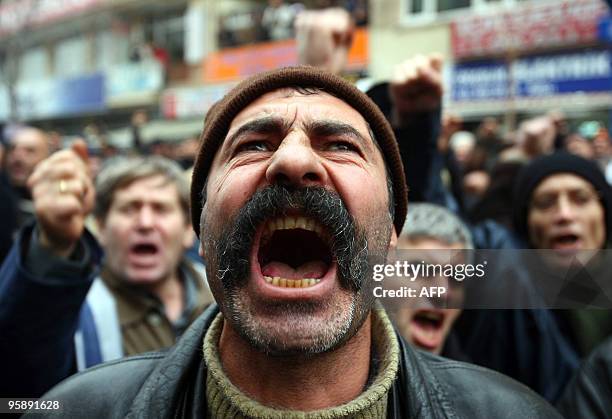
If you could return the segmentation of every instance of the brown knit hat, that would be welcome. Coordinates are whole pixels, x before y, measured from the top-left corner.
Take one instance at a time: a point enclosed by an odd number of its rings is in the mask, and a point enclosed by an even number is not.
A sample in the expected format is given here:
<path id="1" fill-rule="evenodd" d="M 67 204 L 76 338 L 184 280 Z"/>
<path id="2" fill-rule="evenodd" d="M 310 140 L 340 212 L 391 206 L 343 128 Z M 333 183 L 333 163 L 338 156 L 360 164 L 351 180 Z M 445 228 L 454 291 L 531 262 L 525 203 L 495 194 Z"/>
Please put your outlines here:
<path id="1" fill-rule="evenodd" d="M 395 205 L 394 224 L 397 232 L 401 232 L 407 212 L 407 189 L 403 167 L 397 143 L 392 129 L 383 114 L 370 98 L 350 83 L 339 77 L 328 72 L 305 66 L 297 66 L 264 72 L 246 79 L 233 88 L 227 95 L 213 106 L 206 116 L 204 130 L 200 139 L 200 148 L 196 159 L 192 177 L 191 198 L 191 210 L 193 227 L 199 238 L 202 206 L 202 193 L 213 160 L 218 149 L 225 139 L 231 123 L 238 113 L 258 98 L 266 93 L 286 87 L 319 88 L 341 99 L 360 113 L 369 125 L 381 150 L 390 174 L 393 186 Z"/>

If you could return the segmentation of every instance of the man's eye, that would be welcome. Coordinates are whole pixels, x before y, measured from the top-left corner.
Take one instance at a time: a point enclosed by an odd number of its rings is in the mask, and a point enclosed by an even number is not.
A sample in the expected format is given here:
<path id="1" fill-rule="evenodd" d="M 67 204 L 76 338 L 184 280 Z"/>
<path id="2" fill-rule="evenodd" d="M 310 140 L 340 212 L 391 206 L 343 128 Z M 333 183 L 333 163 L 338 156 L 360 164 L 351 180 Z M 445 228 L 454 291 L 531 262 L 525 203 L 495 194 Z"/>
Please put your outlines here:
<path id="1" fill-rule="evenodd" d="M 338 141 L 330 143 L 327 147 L 329 151 L 343 151 L 341 152 L 357 151 L 356 147 L 352 144 L 347 142 L 339 141 Z"/>
<path id="2" fill-rule="evenodd" d="M 550 196 L 545 196 L 547 197 L 542 197 L 534 200 L 533 202 L 533 206 L 538 209 L 543 210 L 547 210 L 551 208 L 555 205 L 556 201 L 556 197 Z"/>
<path id="3" fill-rule="evenodd" d="M 240 152 L 262 152 L 269 151 L 269 147 L 266 142 L 262 141 L 250 141 L 252 142 L 245 143 L 239 146 L 237 151 Z"/>
<path id="4" fill-rule="evenodd" d="M 127 215 L 132 214 L 136 211 L 136 207 L 133 205 L 123 205 L 125 206 L 120 206 L 118 209 L 119 212 Z"/>
<path id="5" fill-rule="evenodd" d="M 579 191 L 574 194 L 573 193 L 572 200 L 573 202 L 580 205 L 584 205 L 590 203 L 591 201 L 596 199 L 596 195 L 593 193 L 586 191 Z"/>
<path id="6" fill-rule="evenodd" d="M 154 208 L 156 213 L 162 214 L 166 214 L 171 212 L 172 208 L 168 205 L 164 205 L 160 204 L 161 205 L 155 205 Z"/>

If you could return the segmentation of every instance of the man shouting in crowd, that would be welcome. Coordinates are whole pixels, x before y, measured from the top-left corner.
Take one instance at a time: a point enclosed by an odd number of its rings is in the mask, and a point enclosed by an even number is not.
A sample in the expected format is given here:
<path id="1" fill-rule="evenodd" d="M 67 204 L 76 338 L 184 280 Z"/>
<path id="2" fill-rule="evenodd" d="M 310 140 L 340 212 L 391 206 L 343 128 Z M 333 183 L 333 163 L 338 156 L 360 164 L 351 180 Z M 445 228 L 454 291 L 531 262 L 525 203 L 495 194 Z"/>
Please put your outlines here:
<path id="1" fill-rule="evenodd" d="M 29 180 L 36 212 L 36 223 L 23 229 L 15 246 L 0 271 L 0 334 L 4 338 L 0 348 L 0 366 L 4 379 L 0 381 L 1 396 L 38 397 L 72 373 L 102 362 L 171 346 L 211 300 L 202 265 L 186 259 L 184 250 L 194 243 L 189 213 L 189 186 L 180 167 L 172 161 L 160 157 L 116 158 L 107 163 L 96 179 L 96 193 L 88 175 L 85 143 L 76 141 L 71 150 L 62 150 L 40 163 Z M 97 221 L 99 247 L 95 238 L 83 229 L 88 211 L 92 211 Z M 105 259 L 99 260 L 103 249 Z"/>
<path id="2" fill-rule="evenodd" d="M 395 138 L 382 113 L 365 95 L 339 77 L 307 67 L 295 67 L 259 74 L 239 84 L 208 113 L 194 172 L 191 194 L 192 224 L 202 241 L 200 252 L 205 259 L 212 292 L 218 303 L 205 312 L 169 352 L 124 359 L 87 371 L 63 382 L 45 397 L 62 403 L 62 417 L 86 417 L 104 412 L 113 417 L 316 418 L 519 417 L 541 418 L 558 417 L 551 407 L 525 387 L 494 372 L 415 351 L 396 334 L 385 312 L 376 305 L 371 290 L 371 265 L 384 259 L 404 221 L 407 207 L 405 179 Z"/>

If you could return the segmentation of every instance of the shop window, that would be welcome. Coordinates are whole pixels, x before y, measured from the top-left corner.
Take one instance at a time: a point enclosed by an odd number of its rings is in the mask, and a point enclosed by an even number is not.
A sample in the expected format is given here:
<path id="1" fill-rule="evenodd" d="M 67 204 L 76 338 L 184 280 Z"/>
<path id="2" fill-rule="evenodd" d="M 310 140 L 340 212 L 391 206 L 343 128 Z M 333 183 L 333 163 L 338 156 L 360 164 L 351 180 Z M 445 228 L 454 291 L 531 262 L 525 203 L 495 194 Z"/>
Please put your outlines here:
<path id="1" fill-rule="evenodd" d="M 167 55 L 165 59 L 174 62 L 179 62 L 183 61 L 184 55 L 184 51 L 185 25 L 183 11 L 179 15 L 171 16 L 165 19 L 156 20 L 153 25 L 152 30 L 152 40 L 154 47 L 160 50 L 164 50 Z"/>
<path id="2" fill-rule="evenodd" d="M 472 0 L 437 0 L 437 6 L 436 11 L 441 12 L 459 9 L 465 8 L 469 8 L 471 6 Z"/>
<path id="3" fill-rule="evenodd" d="M 424 0 L 412 0 L 410 3 L 410 13 L 413 14 L 419 14 L 424 12 Z"/>
<path id="4" fill-rule="evenodd" d="M 432 20 L 444 15 L 455 13 L 467 10 L 478 10 L 487 9 L 492 7 L 511 6 L 519 3 L 532 2 L 551 1 L 549 0 L 403 0 L 404 10 L 404 15 L 407 22 L 413 21 Z"/>

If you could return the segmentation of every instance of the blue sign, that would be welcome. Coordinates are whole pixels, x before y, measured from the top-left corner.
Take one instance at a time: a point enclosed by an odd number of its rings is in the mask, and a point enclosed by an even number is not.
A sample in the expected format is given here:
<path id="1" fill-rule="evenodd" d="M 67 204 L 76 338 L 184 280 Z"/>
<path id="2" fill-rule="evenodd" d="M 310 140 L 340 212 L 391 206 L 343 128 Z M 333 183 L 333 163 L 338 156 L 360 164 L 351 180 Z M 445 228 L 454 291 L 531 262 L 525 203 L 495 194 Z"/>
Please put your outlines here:
<path id="1" fill-rule="evenodd" d="M 532 97 L 545 97 L 582 92 L 612 92 L 612 61 L 611 52 L 607 50 L 598 50 L 594 51 L 576 52 L 562 54 L 527 57 L 516 60 L 508 67 L 504 62 L 492 61 L 457 65 L 453 70 L 452 77 L 452 97 L 454 101 L 471 101 L 505 99 L 511 97 L 523 98 Z"/>
<path id="2" fill-rule="evenodd" d="M 61 96 L 59 103 L 58 112 L 65 114 L 75 114 L 105 110 L 104 77 L 101 73 L 95 75 L 63 80 L 59 83 L 58 92 Z"/>
<path id="3" fill-rule="evenodd" d="M 481 100 L 504 99 L 509 96 L 508 71 L 507 66 L 502 62 L 482 62 L 456 65 L 453 70 L 451 78 L 452 80 L 452 97 L 454 101 L 468 101 Z"/>
<path id="4" fill-rule="evenodd" d="M 603 92 L 612 90 L 612 70 L 610 52 L 605 50 L 602 51 L 591 51 L 576 53 L 525 58 L 515 61 L 512 66 L 512 72 L 515 84 L 515 96 L 524 97 L 553 96 L 559 94 L 565 94 L 581 92 Z"/>
<path id="5" fill-rule="evenodd" d="M 597 25 L 598 39 L 602 41 L 606 41 L 608 42 L 612 41 L 612 20 L 610 15 L 604 15 L 600 20 Z"/>
<path id="6" fill-rule="evenodd" d="M 106 102 L 104 86 L 104 77 L 101 73 L 68 79 L 51 79 L 23 82 L 17 85 L 17 107 L 18 115 L 21 119 L 44 118 L 73 115 L 102 111 L 106 108 Z"/>

